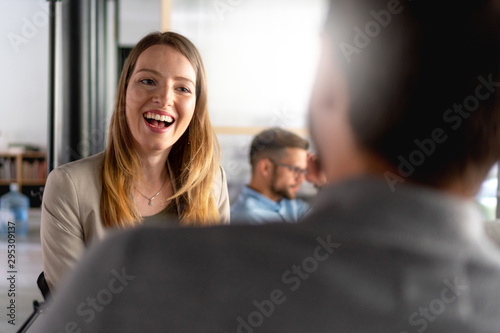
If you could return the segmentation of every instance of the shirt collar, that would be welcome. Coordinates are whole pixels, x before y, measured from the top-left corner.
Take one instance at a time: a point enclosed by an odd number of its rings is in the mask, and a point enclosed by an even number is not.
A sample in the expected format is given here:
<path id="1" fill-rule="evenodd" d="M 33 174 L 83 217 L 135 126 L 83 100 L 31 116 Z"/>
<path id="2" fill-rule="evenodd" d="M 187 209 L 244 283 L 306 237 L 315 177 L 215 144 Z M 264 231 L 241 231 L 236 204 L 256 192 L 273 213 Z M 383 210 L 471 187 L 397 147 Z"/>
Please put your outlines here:
<path id="1" fill-rule="evenodd" d="M 381 235 L 381 238 L 411 237 L 415 236 L 430 237 L 443 242 L 460 239 L 464 241 L 485 241 L 486 237 L 479 210 L 473 200 L 465 200 L 442 191 L 421 185 L 407 183 L 398 184 L 393 192 L 383 177 L 366 176 L 347 180 L 329 186 L 321 191 L 317 199 L 315 214 L 332 216 L 332 221 L 339 226 L 339 230 L 356 229 L 356 233 L 365 232 Z"/>
<path id="2" fill-rule="evenodd" d="M 255 190 L 254 190 L 247 185 L 245 185 L 242 190 L 242 192 L 245 196 L 250 197 L 251 197 L 257 200 L 263 205 L 274 211 L 279 211 L 283 205 L 283 199 L 277 202 L 274 201 Z"/>

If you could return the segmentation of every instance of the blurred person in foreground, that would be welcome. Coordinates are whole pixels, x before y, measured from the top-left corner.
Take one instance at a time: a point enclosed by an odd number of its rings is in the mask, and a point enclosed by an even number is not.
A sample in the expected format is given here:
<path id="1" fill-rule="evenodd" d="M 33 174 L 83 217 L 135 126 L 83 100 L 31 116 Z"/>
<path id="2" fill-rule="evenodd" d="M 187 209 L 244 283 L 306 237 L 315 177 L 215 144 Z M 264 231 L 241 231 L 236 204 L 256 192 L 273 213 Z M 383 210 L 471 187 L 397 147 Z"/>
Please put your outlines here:
<path id="1" fill-rule="evenodd" d="M 261 132 L 255 136 L 251 143 L 249 157 L 252 171 L 250 183 L 244 186 L 236 201 L 231 207 L 231 219 L 237 223 L 260 224 L 270 222 L 282 222 L 293 223 L 305 216 L 310 209 L 309 203 L 295 197 L 306 177 L 307 171 L 309 142 L 294 133 L 278 128 L 271 128 Z"/>
<path id="2" fill-rule="evenodd" d="M 492 165 L 499 159 L 500 149 L 499 67 L 500 63 L 500 21 L 498 2 L 482 0 L 459 2 L 365 0 L 361 1 L 333 0 L 324 34 L 322 54 L 311 101 L 310 124 L 320 163 L 328 178 L 329 186 L 321 191 L 315 209 L 302 223 L 168 230 L 143 228 L 120 234 L 93 250 L 83 261 L 47 315 L 45 331 L 61 331 L 65 325 L 73 325 L 86 332 L 188 331 L 197 332 L 424 332 L 497 333 L 500 326 L 500 254 L 486 236 L 473 198 Z"/>

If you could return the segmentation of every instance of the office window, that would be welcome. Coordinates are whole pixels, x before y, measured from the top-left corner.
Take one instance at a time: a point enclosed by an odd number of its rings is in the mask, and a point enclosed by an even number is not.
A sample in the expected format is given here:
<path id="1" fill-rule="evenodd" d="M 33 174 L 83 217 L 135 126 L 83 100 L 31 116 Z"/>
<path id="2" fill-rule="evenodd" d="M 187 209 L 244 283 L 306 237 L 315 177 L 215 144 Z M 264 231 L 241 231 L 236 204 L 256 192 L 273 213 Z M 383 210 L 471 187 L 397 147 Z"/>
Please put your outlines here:
<path id="1" fill-rule="evenodd" d="M 484 181 L 478 194 L 476 197 L 476 201 L 477 201 L 481 209 L 482 214 L 484 219 L 488 220 L 492 220 L 497 218 L 496 213 L 497 207 L 498 185 L 498 164 L 496 164 L 491 170 L 488 175 L 487 179 Z"/>

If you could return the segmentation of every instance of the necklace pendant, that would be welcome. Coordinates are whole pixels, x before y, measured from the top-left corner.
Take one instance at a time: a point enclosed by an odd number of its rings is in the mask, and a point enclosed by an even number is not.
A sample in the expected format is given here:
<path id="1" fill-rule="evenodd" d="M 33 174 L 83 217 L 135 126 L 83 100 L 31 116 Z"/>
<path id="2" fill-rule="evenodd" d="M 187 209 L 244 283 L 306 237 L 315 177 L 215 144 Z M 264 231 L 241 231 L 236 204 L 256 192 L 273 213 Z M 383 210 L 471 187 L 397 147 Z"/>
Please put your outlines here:
<path id="1" fill-rule="evenodd" d="M 153 202 L 152 199 L 150 199 L 148 204 L 149 206 L 153 206 Z"/>

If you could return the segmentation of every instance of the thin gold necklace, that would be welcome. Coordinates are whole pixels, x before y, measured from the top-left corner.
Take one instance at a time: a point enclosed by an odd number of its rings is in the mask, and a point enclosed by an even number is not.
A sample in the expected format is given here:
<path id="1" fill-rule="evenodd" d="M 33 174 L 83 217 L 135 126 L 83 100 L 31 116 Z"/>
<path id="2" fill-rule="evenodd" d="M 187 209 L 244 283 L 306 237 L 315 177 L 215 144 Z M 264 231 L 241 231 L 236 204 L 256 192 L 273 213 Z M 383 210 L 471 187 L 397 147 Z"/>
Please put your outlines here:
<path id="1" fill-rule="evenodd" d="M 165 178 L 163 183 L 161 187 L 157 193 L 152 197 L 150 198 L 141 193 L 136 187 L 136 191 L 141 195 L 148 200 L 149 200 L 148 204 L 149 206 L 153 206 L 153 200 L 159 195 L 163 188 L 166 182 L 166 176 L 165 174 Z"/>

